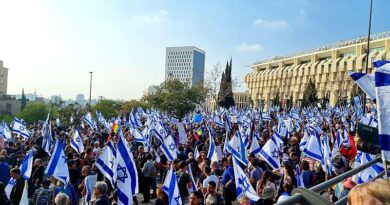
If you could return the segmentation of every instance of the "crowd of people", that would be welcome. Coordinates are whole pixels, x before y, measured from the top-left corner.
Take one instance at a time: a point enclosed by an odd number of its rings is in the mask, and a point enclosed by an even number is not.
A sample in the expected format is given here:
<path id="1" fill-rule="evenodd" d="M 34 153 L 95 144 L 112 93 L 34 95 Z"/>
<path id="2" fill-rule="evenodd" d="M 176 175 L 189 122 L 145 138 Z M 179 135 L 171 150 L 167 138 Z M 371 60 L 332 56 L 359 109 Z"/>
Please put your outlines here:
<path id="1" fill-rule="evenodd" d="M 176 121 L 155 111 L 138 111 L 126 117 L 113 119 L 120 127 L 119 131 L 104 129 L 105 126 L 70 125 L 60 124 L 53 120 L 50 126 L 52 139 L 60 141 L 64 144 L 67 166 L 63 169 L 69 169 L 69 178 L 66 184 L 54 177 L 48 176 L 46 170 L 52 154 L 44 149 L 46 139 L 43 134 L 43 124 L 39 122 L 25 126 L 32 134 L 27 138 L 13 131 L 12 138 L 0 137 L 0 203 L 6 205 L 19 205 L 27 181 L 28 187 L 28 198 L 30 203 L 35 205 L 52 204 L 62 205 L 69 204 L 82 204 L 106 205 L 123 204 L 118 199 L 120 193 L 95 164 L 106 145 L 110 140 L 116 146 L 121 132 L 128 143 L 128 149 L 132 154 L 138 177 L 139 197 L 133 196 L 132 204 L 152 203 L 159 205 L 172 204 L 167 190 L 162 186 L 169 170 L 174 170 L 182 204 L 201 205 L 229 205 L 234 203 L 268 205 L 289 199 L 293 189 L 300 187 L 310 188 L 354 168 L 357 159 L 362 154 L 357 151 L 354 138 L 357 128 L 353 128 L 356 110 L 346 107 L 340 108 L 311 108 L 303 109 L 293 108 L 287 112 L 283 108 L 277 107 L 269 108 L 264 112 L 248 109 L 243 110 L 219 109 L 215 112 L 197 111 L 182 120 L 186 136 L 185 140 Z M 348 195 L 349 204 L 358 204 L 353 197 L 361 197 L 362 192 L 373 196 L 372 200 L 382 202 L 390 199 L 385 196 L 378 196 L 373 184 L 360 177 L 360 181 L 354 178 L 350 178 L 320 193 L 333 202 Z M 317 132 L 320 145 L 328 144 L 331 153 L 329 158 L 324 158 L 325 163 L 310 156 L 305 145 L 314 134 L 309 131 L 309 126 L 321 129 Z M 264 157 L 263 147 L 267 147 L 268 142 L 275 140 L 276 136 L 280 136 L 276 154 L 270 157 L 280 163 L 277 167 Z M 166 136 L 171 136 L 175 142 L 176 159 L 170 160 L 161 148 Z M 30 177 L 26 178 L 21 171 L 23 158 L 33 151 L 33 163 Z M 70 145 L 76 128 L 80 134 L 85 150 L 80 154 Z M 236 183 L 236 172 L 234 166 L 239 166 L 245 173 L 249 183 L 243 192 L 242 186 Z M 88 199 L 87 176 L 97 175 L 97 182 L 94 183 L 92 197 Z M 245 156 L 236 154 L 241 152 L 235 145 L 234 139 L 238 132 L 245 148 Z M 151 128 L 153 123 L 161 125 L 166 132 L 161 140 L 158 136 L 158 130 Z M 134 135 L 134 129 L 140 130 L 146 140 L 142 142 L 138 141 Z M 215 145 L 217 157 L 210 158 L 210 143 Z M 376 182 L 383 186 L 383 190 L 389 190 L 387 181 Z M 362 115 L 368 118 L 376 118 L 373 110 L 367 115 Z M 250 188 L 256 196 L 252 197 L 247 194 Z M 253 150 L 257 143 L 260 151 Z M 134 120 L 138 121 L 134 127 Z"/>

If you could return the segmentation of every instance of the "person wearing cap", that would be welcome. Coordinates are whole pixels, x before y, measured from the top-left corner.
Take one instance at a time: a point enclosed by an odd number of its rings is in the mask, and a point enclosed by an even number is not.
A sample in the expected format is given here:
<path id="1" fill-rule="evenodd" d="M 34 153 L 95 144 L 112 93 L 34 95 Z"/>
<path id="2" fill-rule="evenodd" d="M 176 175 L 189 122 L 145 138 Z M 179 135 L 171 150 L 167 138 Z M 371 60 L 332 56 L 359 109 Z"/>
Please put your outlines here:
<path id="1" fill-rule="evenodd" d="M 356 183 L 352 181 L 352 179 L 350 176 L 348 179 L 343 182 L 343 185 L 344 189 L 341 193 L 339 198 L 343 198 L 343 197 L 348 195 L 351 189 L 355 187 L 356 185 Z"/>
<path id="2" fill-rule="evenodd" d="M 256 203 L 256 205 L 271 205 L 275 203 L 273 199 L 274 199 L 275 193 L 275 189 L 269 186 L 265 186 L 262 193 L 262 198 L 259 199 Z"/>

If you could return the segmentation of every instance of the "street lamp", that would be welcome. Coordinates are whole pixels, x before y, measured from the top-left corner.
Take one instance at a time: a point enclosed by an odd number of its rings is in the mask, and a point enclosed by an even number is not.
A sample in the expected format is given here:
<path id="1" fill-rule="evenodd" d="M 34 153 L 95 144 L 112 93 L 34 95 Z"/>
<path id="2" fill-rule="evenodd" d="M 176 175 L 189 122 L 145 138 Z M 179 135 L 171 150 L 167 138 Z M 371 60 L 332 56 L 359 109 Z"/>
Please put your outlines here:
<path id="1" fill-rule="evenodd" d="M 92 76 L 93 72 L 89 72 L 90 74 L 90 85 L 89 100 L 89 105 L 91 108 L 91 99 L 92 85 Z"/>

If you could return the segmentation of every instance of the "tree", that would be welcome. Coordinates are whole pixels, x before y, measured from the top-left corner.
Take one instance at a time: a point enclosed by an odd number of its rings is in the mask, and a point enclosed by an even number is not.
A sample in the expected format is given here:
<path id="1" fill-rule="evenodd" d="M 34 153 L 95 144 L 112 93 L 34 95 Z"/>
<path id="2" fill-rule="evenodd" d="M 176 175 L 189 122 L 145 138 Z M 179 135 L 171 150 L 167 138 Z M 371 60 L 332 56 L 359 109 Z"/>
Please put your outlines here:
<path id="1" fill-rule="evenodd" d="M 101 99 L 100 101 L 93 106 L 92 107 L 92 113 L 90 114 L 95 114 L 97 110 L 102 113 L 102 114 L 105 118 L 109 118 L 116 117 L 119 115 L 121 110 L 124 103 L 119 101 L 112 100 L 106 99 Z"/>
<path id="2" fill-rule="evenodd" d="M 208 90 L 207 94 L 207 98 L 212 101 L 214 102 L 218 102 L 218 96 L 221 84 L 222 71 L 222 67 L 220 62 L 218 61 L 213 67 L 210 71 L 206 72 L 205 82 L 205 86 Z M 235 78 L 231 80 L 231 84 L 232 90 L 233 91 L 237 90 L 240 86 L 239 80 L 237 76 Z"/>
<path id="3" fill-rule="evenodd" d="M 27 124 L 31 124 L 37 122 L 38 120 L 42 120 L 42 121 L 47 119 L 47 115 L 49 112 L 50 110 L 50 115 L 52 119 L 57 117 L 58 115 L 56 110 L 51 108 L 53 107 L 48 104 L 42 103 L 30 103 L 26 105 L 26 107 L 16 116 L 19 118 L 23 119 Z"/>
<path id="4" fill-rule="evenodd" d="M 82 106 L 76 102 L 77 103 L 65 105 L 65 103 L 63 102 L 58 103 L 60 104 L 54 104 L 54 111 L 55 109 L 58 113 L 59 119 L 65 124 L 71 124 L 70 121 L 71 116 L 73 119 L 73 125 L 78 125 L 82 122 L 81 121 L 82 116 L 86 114 L 89 110 L 90 109 L 86 106 Z"/>
<path id="5" fill-rule="evenodd" d="M 125 102 L 122 106 L 122 112 L 127 113 L 131 111 L 133 109 L 137 109 L 139 107 L 143 108 L 144 110 L 150 108 L 150 105 L 143 99 L 139 100 L 132 100 Z"/>
<path id="6" fill-rule="evenodd" d="M 225 70 L 222 74 L 219 92 L 218 93 L 218 105 L 222 107 L 229 108 L 232 106 L 235 106 L 235 102 L 233 97 L 232 84 L 231 72 L 232 70 L 232 59 L 231 58 L 230 63 L 230 65 L 228 61 Z"/>
<path id="7" fill-rule="evenodd" d="M 317 106 L 317 91 L 315 86 L 315 82 L 312 81 L 311 78 L 310 78 L 308 83 L 305 88 L 305 90 L 303 96 L 302 106 L 308 106 L 312 105 Z"/>
<path id="8" fill-rule="evenodd" d="M 155 94 L 149 95 L 144 97 L 144 99 L 150 106 L 172 115 L 176 117 L 181 118 L 186 114 L 195 109 L 197 105 L 203 103 L 206 97 L 207 91 L 204 87 L 202 83 L 198 84 L 191 88 L 187 83 L 183 83 L 178 80 L 170 80 L 162 83 Z"/>
<path id="9" fill-rule="evenodd" d="M 13 121 L 13 117 L 10 113 L 6 112 L 8 113 L 3 113 L 1 116 L 1 122 L 4 121 L 8 124 L 9 124 Z"/>

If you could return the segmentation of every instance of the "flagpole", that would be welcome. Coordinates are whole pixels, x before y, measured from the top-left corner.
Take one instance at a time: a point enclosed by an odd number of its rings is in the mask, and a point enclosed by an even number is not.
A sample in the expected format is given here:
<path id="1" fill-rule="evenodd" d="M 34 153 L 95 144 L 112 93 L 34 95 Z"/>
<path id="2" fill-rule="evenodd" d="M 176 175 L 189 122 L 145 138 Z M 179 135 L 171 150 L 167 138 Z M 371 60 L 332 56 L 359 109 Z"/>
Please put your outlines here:
<path id="1" fill-rule="evenodd" d="M 92 71 L 88 73 L 90 73 L 90 85 L 89 100 L 89 105 L 91 109 L 91 99 L 92 85 L 92 76 L 93 72 Z"/>
<path id="2" fill-rule="evenodd" d="M 365 69 L 365 73 L 369 74 L 368 73 L 369 58 L 370 48 L 370 41 L 371 27 L 372 11 L 373 0 L 370 0 L 370 4 L 369 17 L 368 34 L 367 41 L 366 60 Z M 366 113 L 366 100 L 367 96 L 368 95 L 364 94 L 363 103 L 364 109 L 364 113 Z"/>

